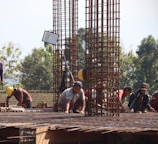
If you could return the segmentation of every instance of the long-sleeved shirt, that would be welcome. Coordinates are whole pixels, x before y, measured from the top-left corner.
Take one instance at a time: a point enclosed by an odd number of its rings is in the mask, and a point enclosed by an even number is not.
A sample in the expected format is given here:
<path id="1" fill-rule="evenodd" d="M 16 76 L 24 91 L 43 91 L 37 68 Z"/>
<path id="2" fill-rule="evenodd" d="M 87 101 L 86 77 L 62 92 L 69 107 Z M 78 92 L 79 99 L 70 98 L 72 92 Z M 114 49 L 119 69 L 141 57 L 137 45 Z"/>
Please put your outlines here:
<path id="1" fill-rule="evenodd" d="M 129 103 L 128 105 L 130 109 L 137 109 L 139 106 L 138 107 L 138 102 L 137 102 L 140 97 L 142 97 L 142 103 L 139 103 L 143 106 L 140 106 L 145 108 L 146 108 L 150 110 L 151 106 L 150 103 L 150 99 L 147 91 L 145 94 L 142 94 L 140 90 L 138 90 L 130 96 Z"/>
<path id="2" fill-rule="evenodd" d="M 0 77 L 2 83 L 3 81 L 3 64 L 0 60 Z"/>

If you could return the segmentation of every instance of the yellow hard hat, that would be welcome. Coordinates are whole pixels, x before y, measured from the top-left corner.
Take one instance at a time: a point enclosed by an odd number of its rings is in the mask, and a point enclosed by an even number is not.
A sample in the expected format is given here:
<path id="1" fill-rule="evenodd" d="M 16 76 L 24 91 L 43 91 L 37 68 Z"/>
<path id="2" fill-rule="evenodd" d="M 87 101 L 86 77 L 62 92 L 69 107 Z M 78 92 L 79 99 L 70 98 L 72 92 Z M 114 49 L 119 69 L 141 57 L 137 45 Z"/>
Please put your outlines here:
<path id="1" fill-rule="evenodd" d="M 83 75 L 83 69 L 79 70 L 78 74 L 78 78 L 81 80 L 84 80 Z"/>
<path id="2" fill-rule="evenodd" d="M 7 87 L 6 92 L 8 96 L 11 96 L 13 92 L 14 88 L 10 86 L 11 87 Z"/>

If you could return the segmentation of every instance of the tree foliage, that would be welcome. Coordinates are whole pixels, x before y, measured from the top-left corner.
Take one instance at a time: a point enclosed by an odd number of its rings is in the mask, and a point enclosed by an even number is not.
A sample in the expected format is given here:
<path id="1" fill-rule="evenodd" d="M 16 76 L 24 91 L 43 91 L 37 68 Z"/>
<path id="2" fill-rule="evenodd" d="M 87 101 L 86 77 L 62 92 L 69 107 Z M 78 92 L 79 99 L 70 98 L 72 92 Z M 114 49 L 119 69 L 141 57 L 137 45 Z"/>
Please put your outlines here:
<path id="1" fill-rule="evenodd" d="M 137 70 L 138 76 L 137 74 L 137 79 L 144 81 L 145 81 L 150 84 L 151 90 L 152 90 L 157 88 L 158 84 L 157 85 L 158 79 L 158 56 L 157 58 L 158 52 L 158 44 L 156 40 L 155 40 L 153 36 L 149 35 L 148 37 L 143 39 L 138 47 L 138 50 L 136 52 L 138 56 L 138 61 Z"/>
<path id="2" fill-rule="evenodd" d="M 10 42 L 7 46 L 2 47 L 2 49 L 0 51 L 0 58 L 3 63 L 4 75 L 5 86 L 6 85 L 8 85 L 13 84 L 11 85 L 18 83 L 20 76 L 19 70 L 21 66 L 20 61 L 20 57 L 22 53 L 20 49 L 15 47 L 13 43 Z"/>
<path id="3" fill-rule="evenodd" d="M 131 51 L 127 54 L 126 54 L 122 51 L 120 51 L 120 87 L 122 88 L 126 86 L 130 86 L 135 84 L 134 83 L 137 81 L 135 79 L 136 77 L 135 73 L 136 69 L 135 65 L 135 61 L 137 61 L 137 57 L 133 54 L 133 51 Z"/>
<path id="4" fill-rule="evenodd" d="M 8 79 L 14 84 L 21 84 L 24 88 L 29 89 L 36 90 L 38 89 L 49 90 L 52 88 L 53 80 L 53 76 L 52 67 L 57 62 L 52 60 L 55 54 L 53 50 L 52 45 L 46 44 L 44 48 L 34 48 L 31 54 L 26 56 L 21 62 L 20 57 L 22 53 L 19 48 L 16 48 L 13 43 L 9 43 L 7 47 L 4 46 L 0 51 L 0 59 L 4 65 L 5 84 Z M 130 86 L 134 88 L 132 89 L 137 89 L 140 85 L 141 82 L 147 82 L 150 86 L 150 91 L 152 92 L 157 89 L 158 85 L 158 42 L 153 36 L 149 35 L 148 37 L 142 39 L 135 54 L 131 49 L 127 54 L 121 50 L 120 53 L 120 83 L 121 89 L 126 86 Z M 78 31 L 78 41 L 79 55 L 80 69 L 84 68 L 85 64 L 85 29 L 81 28 Z"/>
<path id="5" fill-rule="evenodd" d="M 84 46 L 85 42 L 85 29 L 84 28 L 80 28 L 78 31 L 78 42 L 79 56 L 79 69 L 83 69 L 85 66 L 85 44 Z"/>
<path id="6" fill-rule="evenodd" d="M 34 48 L 32 54 L 25 57 L 25 58 L 21 64 L 22 65 L 21 72 L 22 75 L 21 82 L 25 87 L 27 89 L 37 90 L 38 89 L 46 90 L 50 90 L 52 86 L 53 75 L 52 74 L 52 64 L 53 64 L 52 60 L 53 55 L 53 51 L 51 47 L 47 47 L 46 49 L 42 48 L 36 49 L 38 48 Z"/>
<path id="7" fill-rule="evenodd" d="M 127 85 L 128 85 L 136 89 L 139 87 L 142 82 L 147 82 L 150 86 L 150 90 L 153 91 L 157 89 L 158 85 L 158 56 L 157 58 L 158 50 L 158 44 L 156 40 L 150 34 L 147 38 L 143 38 L 136 52 L 136 55 L 133 54 L 132 51 L 127 54 L 125 54 L 122 52 L 121 51 L 120 58 L 120 78 L 121 86 L 123 87 Z"/>

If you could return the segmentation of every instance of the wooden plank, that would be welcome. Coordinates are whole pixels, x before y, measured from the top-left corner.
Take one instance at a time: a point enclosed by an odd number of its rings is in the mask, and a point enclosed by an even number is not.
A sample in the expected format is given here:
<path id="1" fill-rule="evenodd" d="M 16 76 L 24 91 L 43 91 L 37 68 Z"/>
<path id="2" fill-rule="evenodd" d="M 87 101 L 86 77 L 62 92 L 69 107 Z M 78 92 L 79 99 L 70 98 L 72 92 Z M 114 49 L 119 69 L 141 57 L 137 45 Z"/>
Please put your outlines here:
<path id="1" fill-rule="evenodd" d="M 47 133 L 48 131 L 48 127 L 47 126 L 44 126 L 36 128 L 36 144 L 49 144 L 49 138 L 46 138 Z"/>
<path id="2" fill-rule="evenodd" d="M 9 143 L 18 143 L 20 141 L 16 139 L 8 139 L 6 140 L 0 140 L 0 143 L 4 143 L 2 144 Z"/>
<path id="3" fill-rule="evenodd" d="M 11 137 L 7 137 L 7 139 L 13 139 L 26 138 L 35 138 L 35 136 L 9 136 Z"/>
<path id="4" fill-rule="evenodd" d="M 77 131 L 81 129 L 82 128 L 77 127 L 75 128 L 66 129 L 66 131 L 70 132 L 75 131 Z"/>

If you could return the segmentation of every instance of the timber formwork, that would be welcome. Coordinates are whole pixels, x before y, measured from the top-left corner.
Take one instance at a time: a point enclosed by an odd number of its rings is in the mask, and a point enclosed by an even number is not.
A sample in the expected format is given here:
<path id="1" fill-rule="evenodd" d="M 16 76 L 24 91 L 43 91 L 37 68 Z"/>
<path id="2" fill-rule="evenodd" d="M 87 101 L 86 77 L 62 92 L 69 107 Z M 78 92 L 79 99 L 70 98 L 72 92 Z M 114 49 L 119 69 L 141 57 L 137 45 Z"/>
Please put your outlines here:
<path id="1" fill-rule="evenodd" d="M 52 112 L 45 110 L 38 112 L 27 110 L 24 112 L 19 113 L 17 112 L 0 112 L 0 143 L 7 144 L 90 144 L 88 143 L 95 144 L 146 144 L 148 143 L 153 144 L 157 144 L 158 138 L 158 129 L 157 112 L 153 113 L 145 113 L 141 114 L 137 113 L 120 113 L 120 117 L 86 117 L 82 115 L 70 113 L 71 114 Z"/>

